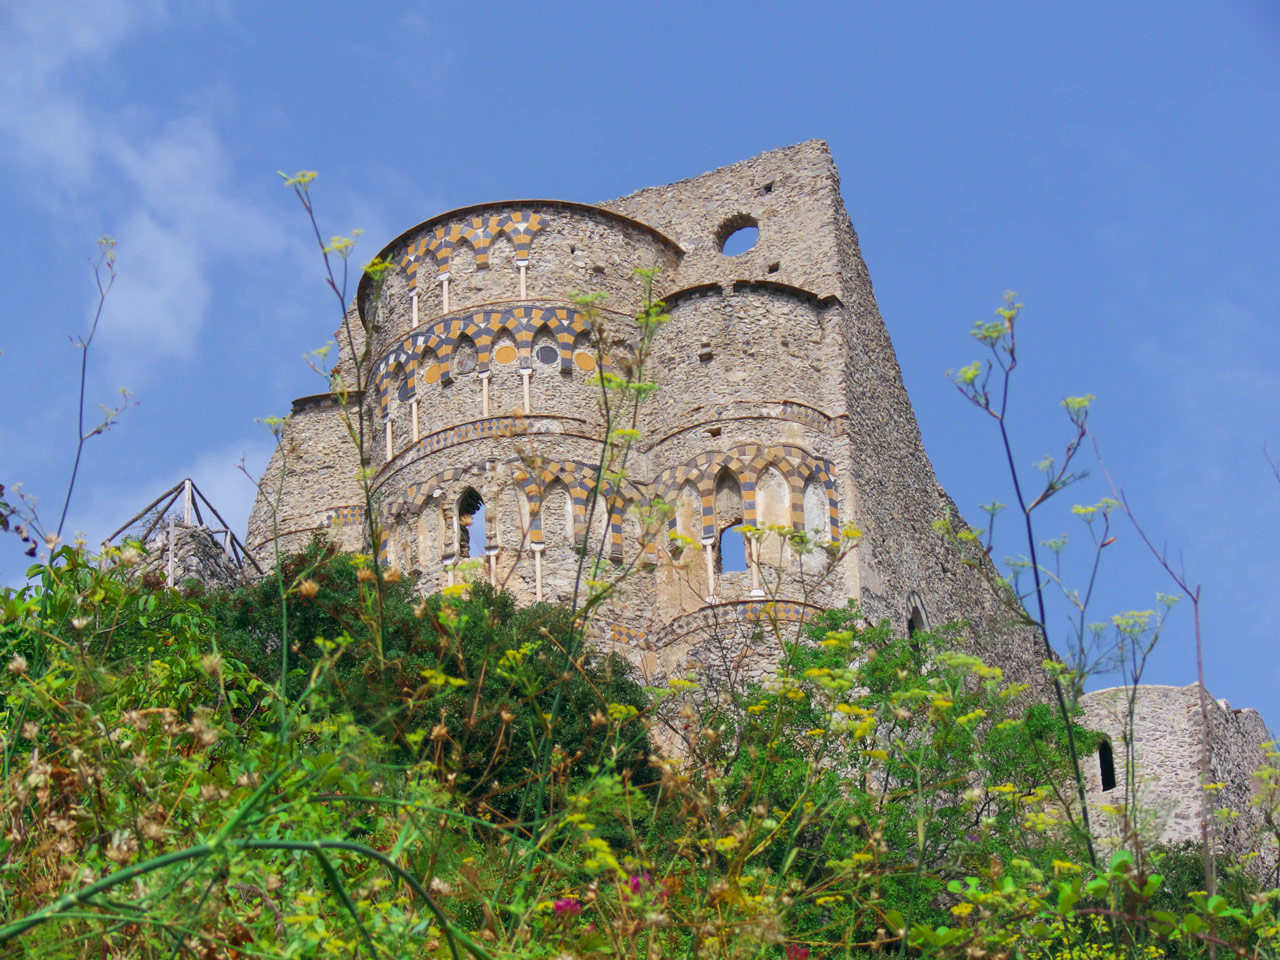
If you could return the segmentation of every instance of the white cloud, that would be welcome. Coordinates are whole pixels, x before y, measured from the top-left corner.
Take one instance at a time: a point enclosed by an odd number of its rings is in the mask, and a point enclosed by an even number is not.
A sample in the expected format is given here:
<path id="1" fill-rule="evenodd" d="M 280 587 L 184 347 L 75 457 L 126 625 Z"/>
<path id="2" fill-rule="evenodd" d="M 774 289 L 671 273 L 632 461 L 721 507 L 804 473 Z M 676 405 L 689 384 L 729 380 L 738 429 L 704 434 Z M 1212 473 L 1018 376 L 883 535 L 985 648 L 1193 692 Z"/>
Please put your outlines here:
<path id="1" fill-rule="evenodd" d="M 300 243 L 235 189 L 232 165 L 211 117 L 193 113 L 160 124 L 143 109 L 111 110 L 94 102 L 93 71 L 108 71 L 128 39 L 139 37 L 166 19 L 162 2 L 74 1 L 10 7 L 0 29 L 0 41 L 13 55 L 0 62 L 0 131 L 5 135 L 8 160 L 28 178 L 53 212 L 83 221 L 86 210 L 107 220 L 107 206 L 126 211 L 114 219 L 120 274 L 104 311 L 103 340 L 126 379 L 136 384 L 159 359 L 190 357 L 210 307 L 209 271 L 220 261 L 247 263 L 289 252 L 301 255 Z"/>

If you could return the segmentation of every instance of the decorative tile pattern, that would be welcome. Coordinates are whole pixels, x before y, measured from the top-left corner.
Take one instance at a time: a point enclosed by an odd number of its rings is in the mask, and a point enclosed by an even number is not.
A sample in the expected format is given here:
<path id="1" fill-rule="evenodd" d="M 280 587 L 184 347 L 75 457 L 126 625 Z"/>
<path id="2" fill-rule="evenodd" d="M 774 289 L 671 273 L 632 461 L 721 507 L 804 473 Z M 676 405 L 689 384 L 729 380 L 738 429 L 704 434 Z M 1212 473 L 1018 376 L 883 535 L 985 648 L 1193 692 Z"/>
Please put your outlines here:
<path id="1" fill-rule="evenodd" d="M 840 533 L 839 504 L 832 465 L 824 459 L 791 444 L 766 448 L 755 444 L 738 445 L 727 451 L 707 451 L 681 464 L 661 472 L 653 483 L 655 491 L 666 500 L 673 501 L 683 484 L 692 483 L 699 494 L 701 513 L 701 535 L 703 539 L 714 538 L 717 532 L 714 510 L 716 477 L 726 468 L 739 484 L 743 500 L 744 522 L 749 525 L 757 525 L 756 486 L 762 473 L 772 467 L 778 470 L 788 484 L 791 522 L 794 530 L 803 531 L 805 527 L 803 495 L 804 487 L 812 479 L 822 483 L 828 499 L 829 536 L 834 539 Z M 677 529 L 674 515 L 669 522 L 670 529 Z"/>
<path id="2" fill-rule="evenodd" d="M 545 219 L 541 214 L 521 211 L 507 213 L 477 216 L 461 222 L 439 227 L 409 244 L 401 260 L 401 266 L 407 277 L 410 294 L 415 294 L 419 271 L 428 258 L 435 264 L 438 277 L 447 279 L 453 253 L 460 243 L 468 243 L 474 251 L 476 267 L 482 269 L 488 266 L 489 248 L 493 240 L 503 233 L 508 236 L 514 249 L 516 264 L 527 264 L 534 235 L 545 225 Z"/>
<path id="3" fill-rule="evenodd" d="M 617 623 L 610 623 L 609 639 L 616 644 L 631 646 L 643 646 L 647 639 L 647 632 L 640 628 Z"/>
<path id="4" fill-rule="evenodd" d="M 477 373 L 489 372 L 491 364 L 491 347 L 496 337 L 504 330 L 512 332 L 516 343 L 519 369 L 532 369 L 532 342 L 539 331 L 546 330 L 556 339 L 561 372 L 568 373 L 574 369 L 573 348 L 577 336 L 588 331 L 588 319 L 573 307 L 520 305 L 504 310 L 481 310 L 458 316 L 445 317 L 406 337 L 385 353 L 374 368 L 373 381 L 380 416 L 384 419 L 389 415 L 388 401 L 392 384 L 397 384 L 397 397 L 402 402 L 410 402 L 418 393 L 420 382 L 451 381 L 453 374 L 451 358 L 461 340 L 470 338 L 477 350 Z"/>
<path id="5" fill-rule="evenodd" d="M 328 529 L 338 529 L 344 526 L 353 525 L 363 525 L 365 517 L 365 508 L 363 504 L 356 505 L 342 506 L 330 509 L 324 515 L 324 523 Z"/>

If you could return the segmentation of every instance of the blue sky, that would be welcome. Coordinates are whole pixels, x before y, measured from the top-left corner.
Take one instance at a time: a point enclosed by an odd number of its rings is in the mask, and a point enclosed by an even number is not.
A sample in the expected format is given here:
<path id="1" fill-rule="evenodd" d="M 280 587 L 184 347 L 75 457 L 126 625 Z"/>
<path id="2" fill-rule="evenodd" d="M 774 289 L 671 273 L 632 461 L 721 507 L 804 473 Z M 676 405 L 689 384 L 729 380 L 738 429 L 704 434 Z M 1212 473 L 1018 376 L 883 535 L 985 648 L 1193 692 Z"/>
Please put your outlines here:
<path id="1" fill-rule="evenodd" d="M 1266 2 L 1011 4 L 959 3 L 341 4 L 95 0 L 5 5 L 0 15 L 1 278 L 9 295 L 0 330 L 0 377 L 10 404 L 0 427 L 0 483 L 20 483 L 56 513 L 73 451 L 76 354 L 66 337 L 83 329 L 93 299 L 86 259 L 103 232 L 118 238 L 119 269 L 89 381 L 91 406 L 127 385 L 139 401 L 111 434 L 92 440 L 70 525 L 97 539 L 186 473 L 242 524 L 253 490 L 232 464 L 261 468 L 271 444 L 254 418 L 287 412 L 290 398 L 322 389 L 300 355 L 326 342 L 337 321 L 302 219 L 275 170 L 317 169 L 316 194 L 326 234 L 364 228 L 365 255 L 431 213 L 483 200 L 530 196 L 599 201 L 817 136 L 830 141 L 845 195 L 937 474 L 972 521 L 990 498 L 1011 499 L 991 425 L 960 398 L 943 373 L 979 356 L 966 331 L 1012 287 L 1027 305 L 1014 428 L 1020 467 L 1063 445 L 1062 395 L 1096 394 L 1094 425 L 1109 467 L 1150 530 L 1203 586 L 1206 672 L 1212 692 L 1280 722 L 1279 591 L 1280 489 L 1262 450 L 1280 458 L 1280 339 L 1276 282 L 1280 224 L 1280 8 Z M 1121 524 L 1091 619 L 1152 606 L 1154 591 L 1172 589 Z M 1195 679 L 1189 617 L 1173 619 L 1147 679 L 1180 685 Z M 1105 494 L 1096 475 L 1040 519 L 1042 536 L 1084 533 L 1066 510 Z M 0 546 L 0 582 L 20 579 L 22 560 L 11 542 Z"/>

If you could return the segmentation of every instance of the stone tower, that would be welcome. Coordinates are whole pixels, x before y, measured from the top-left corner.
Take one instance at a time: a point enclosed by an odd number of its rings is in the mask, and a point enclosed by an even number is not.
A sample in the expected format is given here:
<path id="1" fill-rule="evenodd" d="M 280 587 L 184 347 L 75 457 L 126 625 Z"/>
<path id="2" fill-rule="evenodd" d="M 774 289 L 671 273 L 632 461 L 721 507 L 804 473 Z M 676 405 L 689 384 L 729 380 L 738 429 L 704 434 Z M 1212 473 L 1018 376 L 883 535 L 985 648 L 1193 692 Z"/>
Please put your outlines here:
<path id="1" fill-rule="evenodd" d="M 888 617 L 899 630 L 961 620 L 972 622 L 983 655 L 1013 678 L 1039 683 L 1041 653 L 1032 637 L 1002 628 L 1006 613 L 987 584 L 929 526 L 954 507 L 934 477 L 840 192 L 839 178 L 825 142 L 809 141 L 686 180 L 597 205 L 535 199 L 481 204 L 434 216 L 395 238 L 381 253 L 397 267 L 379 288 L 362 281 L 355 309 L 371 352 L 366 409 L 375 504 L 386 530 L 383 557 L 430 592 L 453 582 L 462 560 L 526 600 L 568 601 L 583 539 L 604 537 L 612 562 L 640 564 L 596 622 L 598 640 L 621 648 L 653 679 L 693 669 L 714 674 L 753 669 L 764 616 L 796 624 L 819 608 L 857 599 L 871 620 Z M 643 288 L 634 270 L 654 267 L 671 322 L 658 334 L 650 375 L 659 388 L 642 412 L 641 440 L 621 489 L 608 492 L 625 506 L 659 496 L 676 508 L 670 525 L 694 543 L 681 551 L 646 533 L 632 513 L 622 511 L 608 529 L 588 530 L 586 505 L 596 474 L 602 425 L 586 320 L 569 299 L 574 292 L 605 291 L 602 317 L 611 336 L 633 336 Z M 247 545 L 267 557 L 274 534 L 288 550 L 321 532 L 350 550 L 362 547 L 363 499 L 356 483 L 357 459 L 330 395 L 297 399 L 251 518 Z M 823 541 L 854 525 L 864 537 L 821 587 L 813 588 L 816 559 L 767 540 L 754 551 L 732 542 L 741 525 L 787 525 Z M 734 257 L 723 252 L 726 238 L 743 227 L 759 230 L 754 247 Z"/>

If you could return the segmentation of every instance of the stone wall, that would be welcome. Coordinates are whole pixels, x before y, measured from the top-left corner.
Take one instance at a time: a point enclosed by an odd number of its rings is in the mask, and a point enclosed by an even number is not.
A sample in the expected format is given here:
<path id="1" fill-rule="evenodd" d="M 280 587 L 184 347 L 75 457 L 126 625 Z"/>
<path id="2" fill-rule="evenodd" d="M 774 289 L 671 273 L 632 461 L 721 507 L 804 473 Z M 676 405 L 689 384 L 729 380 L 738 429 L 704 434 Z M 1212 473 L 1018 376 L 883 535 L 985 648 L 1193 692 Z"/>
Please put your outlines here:
<path id="1" fill-rule="evenodd" d="M 869 620 L 889 619 L 896 630 L 966 621 L 960 642 L 1045 698 L 1044 647 L 1001 590 L 985 556 L 975 562 L 930 528 L 943 515 L 964 524 L 932 471 L 826 144 L 812 140 L 666 186 L 648 188 L 599 206 L 536 199 L 479 205 L 443 213 L 407 230 L 381 252 L 394 266 L 379 287 L 365 277 L 338 339 L 337 370 L 364 425 L 374 508 L 384 533 L 380 555 L 428 592 L 468 579 L 490 578 L 522 600 L 568 601 L 575 595 L 582 544 L 635 571 L 597 613 L 596 640 L 633 658 L 650 682 L 691 671 L 712 683 L 750 683 L 772 671 L 780 638 L 795 636 L 815 610 L 856 598 Z M 364 496 L 356 479 L 360 465 L 335 394 L 296 400 L 250 519 L 248 546 L 260 559 L 300 547 L 319 532 L 348 550 L 366 549 Z M 625 482 L 591 506 L 604 422 L 594 378 L 630 364 L 643 291 L 638 268 L 658 268 L 657 290 L 671 318 L 657 338 L 648 376 L 659 388 L 643 411 Z M 1143 779 L 1167 840 L 1187 836 L 1197 791 L 1187 690 L 1144 687 L 1136 742 Z M 1247 809 L 1247 778 L 1265 734 L 1256 715 L 1215 704 L 1215 777 L 1228 784 L 1219 801 L 1241 812 Z M 862 530 L 862 544 L 832 570 L 772 538 L 735 570 L 725 545 L 742 523 L 801 531 L 821 541 L 852 525 Z M 1118 738 L 1109 690 L 1087 696 L 1088 722 Z M 660 498 L 674 510 L 668 524 L 645 527 L 633 510 Z M 1224 844 L 1239 850 L 1257 825 L 1246 812 L 1224 830 Z M 735 257 L 724 254 L 725 239 L 744 226 L 758 229 L 755 246 Z M 584 291 L 608 294 L 593 320 L 574 297 Z"/>
<path id="2" fill-rule="evenodd" d="M 906 631 L 910 596 L 919 622 L 971 621 L 973 647 L 1016 679 L 1038 683 L 1041 654 L 1030 635 L 1008 630 L 998 596 L 929 526 L 952 506 L 934 479 L 840 194 L 838 175 L 825 144 L 813 141 L 595 207 L 558 201 L 517 201 L 462 208 L 427 220 L 395 239 L 382 253 L 396 266 L 379 288 L 362 279 L 356 310 L 371 345 L 361 384 L 374 501 L 387 535 L 380 548 L 387 561 L 416 575 L 423 591 L 479 575 L 498 579 L 522 599 L 570 600 L 581 542 L 602 537 L 613 561 L 644 566 L 611 605 L 600 636 L 625 648 L 654 676 L 702 666 L 695 637 L 674 627 L 705 610 L 740 611 L 767 597 L 805 610 L 858 598 L 868 616 Z M 282 548 L 293 550 L 326 529 L 346 548 L 357 547 L 364 516 L 354 453 L 331 395 L 297 401 L 250 524 L 249 548 L 268 556 L 274 518 Z M 643 287 L 635 269 L 659 267 L 658 289 L 672 318 L 656 342 L 650 374 L 659 388 L 643 413 L 625 487 L 610 494 L 618 507 L 607 530 L 604 507 L 587 517 L 604 424 L 593 377 L 627 364 Z M 825 541 L 851 525 L 863 530 L 863 544 L 822 579 L 818 555 L 801 559 L 775 536 L 740 570 L 724 569 L 722 539 L 742 524 L 798 529 Z M 669 529 L 647 530 L 625 510 L 659 496 L 676 507 Z M 728 234 L 746 225 L 759 229 L 755 246 L 736 257 L 721 252 Z M 583 290 L 608 294 L 594 331 L 572 296 Z M 745 650 L 761 625 L 743 615 L 731 631 Z M 340 334 L 339 366 L 348 385 L 355 383 L 350 347 Z M 694 546 L 669 550 L 668 533 L 684 534 Z"/>
<path id="3" fill-rule="evenodd" d="M 233 589 L 244 584 L 247 578 L 214 535 L 206 527 L 178 522 L 173 525 L 172 549 L 174 573 L 173 582 L 176 587 L 181 587 L 190 581 L 197 581 L 208 590 Z M 170 556 L 170 533 L 167 523 L 160 523 L 151 537 L 145 544 L 145 558 L 133 571 L 133 577 L 167 580 Z"/>
<path id="4" fill-rule="evenodd" d="M 1101 825 L 1114 820 L 1101 809 L 1104 805 L 1123 806 L 1126 796 L 1135 801 L 1141 813 L 1139 821 L 1149 837 L 1167 842 L 1201 839 L 1200 772 L 1203 723 L 1198 684 L 1182 687 L 1158 685 L 1110 688 L 1085 694 L 1081 702 L 1085 712 L 1081 724 L 1106 735 L 1112 750 L 1113 789 L 1103 790 L 1103 759 L 1099 754 L 1085 759 L 1086 791 L 1092 814 Z M 1250 803 L 1254 792 L 1254 774 L 1266 761 L 1261 744 L 1271 739 L 1260 715 L 1252 709 L 1234 709 L 1227 701 L 1208 698 L 1210 737 L 1210 781 L 1224 786 L 1211 794 L 1211 808 L 1232 811 L 1234 815 L 1214 818 L 1219 848 L 1237 854 L 1264 852 L 1264 864 L 1275 864 L 1275 846 L 1264 839 L 1261 812 Z M 1132 779 L 1126 762 L 1132 752 Z"/>

